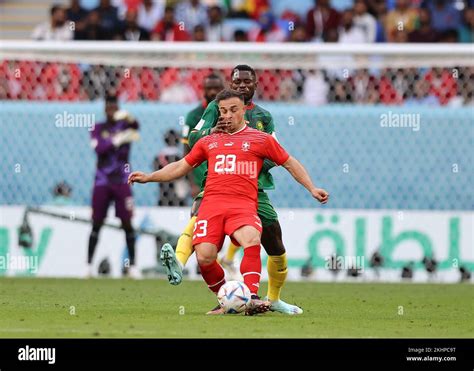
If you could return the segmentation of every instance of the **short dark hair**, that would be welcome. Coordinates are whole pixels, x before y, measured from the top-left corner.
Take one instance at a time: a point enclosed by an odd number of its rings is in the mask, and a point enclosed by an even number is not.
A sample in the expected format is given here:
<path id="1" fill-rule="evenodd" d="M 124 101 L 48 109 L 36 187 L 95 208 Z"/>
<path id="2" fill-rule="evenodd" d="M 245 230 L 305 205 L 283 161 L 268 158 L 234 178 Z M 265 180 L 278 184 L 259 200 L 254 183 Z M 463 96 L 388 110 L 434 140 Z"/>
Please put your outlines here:
<path id="1" fill-rule="evenodd" d="M 50 15 L 53 16 L 56 12 L 56 11 L 60 10 L 64 10 L 63 6 L 60 4 L 53 4 L 50 8 Z"/>
<path id="2" fill-rule="evenodd" d="M 248 65 L 237 65 L 232 69 L 231 78 L 231 80 L 235 71 L 246 71 L 250 72 L 254 79 L 256 80 L 256 73 L 254 69 Z"/>
<path id="3" fill-rule="evenodd" d="M 118 99 L 117 100 L 117 95 L 113 92 L 108 92 L 105 97 L 105 100 L 106 104 L 112 104 L 117 103 Z"/>
<path id="4" fill-rule="evenodd" d="M 204 78 L 204 81 L 210 79 L 214 80 L 218 80 L 223 83 L 222 77 L 216 73 L 214 72 L 211 73 Z"/>
<path id="5" fill-rule="evenodd" d="M 229 89 L 225 89 L 220 92 L 217 95 L 215 99 L 218 104 L 220 101 L 229 99 L 235 97 L 239 99 L 243 102 L 245 103 L 245 99 L 243 94 L 241 92 L 234 90 Z"/>

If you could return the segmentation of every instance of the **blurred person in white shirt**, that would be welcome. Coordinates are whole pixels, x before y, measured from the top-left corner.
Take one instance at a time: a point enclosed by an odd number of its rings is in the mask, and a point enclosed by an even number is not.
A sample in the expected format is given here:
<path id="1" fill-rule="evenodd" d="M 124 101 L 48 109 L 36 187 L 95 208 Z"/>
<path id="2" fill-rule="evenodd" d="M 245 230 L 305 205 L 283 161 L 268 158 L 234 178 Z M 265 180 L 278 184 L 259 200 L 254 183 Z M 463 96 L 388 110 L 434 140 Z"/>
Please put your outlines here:
<path id="1" fill-rule="evenodd" d="M 323 74 L 320 70 L 310 71 L 309 72 L 304 82 L 303 89 L 303 103 L 318 106 L 325 105 L 327 102 L 327 98 L 329 90 L 329 86 Z"/>
<path id="2" fill-rule="evenodd" d="M 354 17 L 353 21 L 355 26 L 364 32 L 365 38 L 364 42 L 369 43 L 374 43 L 376 39 L 376 35 L 377 25 L 376 19 L 367 11 L 367 4 L 366 0 L 355 0 L 354 5 Z"/>
<path id="3" fill-rule="evenodd" d="M 46 22 L 40 24 L 34 29 L 31 37 L 35 40 L 54 41 L 65 41 L 72 40 L 74 37 L 73 27 L 71 25 L 67 20 L 65 8 L 57 5 L 53 5 L 50 9 L 50 20 Z"/>
<path id="4" fill-rule="evenodd" d="M 340 43 L 351 44 L 364 43 L 366 39 L 364 32 L 359 28 L 355 26 L 353 21 L 354 17 L 354 12 L 350 9 L 346 9 L 342 14 L 341 22 L 341 26 L 339 29 L 339 37 L 338 42 Z"/>
<path id="5" fill-rule="evenodd" d="M 164 11 L 166 3 L 166 0 L 143 0 L 143 2 L 138 8 L 138 18 L 137 22 L 139 26 L 151 32 L 164 15 Z"/>

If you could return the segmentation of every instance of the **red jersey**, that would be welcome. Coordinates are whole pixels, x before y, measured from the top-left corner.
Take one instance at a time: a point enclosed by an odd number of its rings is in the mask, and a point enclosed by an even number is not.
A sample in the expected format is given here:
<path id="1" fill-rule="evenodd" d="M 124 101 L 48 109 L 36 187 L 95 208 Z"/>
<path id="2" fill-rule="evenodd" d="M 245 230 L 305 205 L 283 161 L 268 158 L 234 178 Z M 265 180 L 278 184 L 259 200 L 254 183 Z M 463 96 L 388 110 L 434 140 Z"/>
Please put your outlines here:
<path id="1" fill-rule="evenodd" d="M 199 166 L 204 161 L 208 160 L 208 173 L 204 190 L 204 201 L 211 202 L 219 202 L 223 207 L 227 207 L 229 203 L 241 205 L 247 203 L 252 207 L 257 207 L 258 178 L 265 157 L 280 165 L 285 163 L 290 156 L 271 135 L 246 126 L 237 132 L 231 134 L 227 133 L 212 134 L 202 138 L 195 144 L 191 151 L 185 158 L 186 162 L 193 167 Z"/>

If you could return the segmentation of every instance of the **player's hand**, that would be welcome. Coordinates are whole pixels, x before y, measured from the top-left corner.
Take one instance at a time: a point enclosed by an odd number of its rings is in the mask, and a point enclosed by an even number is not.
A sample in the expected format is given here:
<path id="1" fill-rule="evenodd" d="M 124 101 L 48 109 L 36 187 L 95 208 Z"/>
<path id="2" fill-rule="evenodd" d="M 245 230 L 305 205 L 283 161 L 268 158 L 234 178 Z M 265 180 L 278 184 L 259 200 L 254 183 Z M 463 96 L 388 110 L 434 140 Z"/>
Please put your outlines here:
<path id="1" fill-rule="evenodd" d="M 312 196 L 316 199 L 323 204 L 325 204 L 327 203 L 329 199 L 329 195 L 328 192 L 323 189 L 319 188 L 314 188 L 311 192 Z"/>
<path id="2" fill-rule="evenodd" d="M 133 183 L 145 183 L 149 182 L 149 175 L 145 173 L 137 171 L 131 173 L 128 178 L 128 183 L 129 185 L 133 185 Z"/>
<path id="3" fill-rule="evenodd" d="M 135 118 L 128 112 L 124 110 L 119 110 L 115 112 L 113 117 L 115 121 L 126 121 L 130 123 L 134 122 L 135 120 Z"/>
<path id="4" fill-rule="evenodd" d="M 225 120 L 223 117 L 219 117 L 216 125 L 211 129 L 210 134 L 218 133 L 222 133 L 227 132 L 229 127 L 231 123 L 230 122 Z"/>
<path id="5" fill-rule="evenodd" d="M 111 140 L 115 147 L 120 147 L 121 145 L 133 142 L 139 140 L 140 136 L 137 130 L 133 129 L 128 129 L 124 131 L 122 131 L 114 135 Z"/>

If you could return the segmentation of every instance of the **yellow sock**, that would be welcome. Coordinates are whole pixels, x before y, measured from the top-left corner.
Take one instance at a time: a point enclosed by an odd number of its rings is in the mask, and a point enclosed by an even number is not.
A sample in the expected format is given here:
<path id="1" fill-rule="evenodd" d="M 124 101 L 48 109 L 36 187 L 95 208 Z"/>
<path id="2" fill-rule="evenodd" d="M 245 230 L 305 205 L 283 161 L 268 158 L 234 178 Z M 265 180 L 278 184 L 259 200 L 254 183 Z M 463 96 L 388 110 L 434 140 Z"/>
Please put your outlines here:
<path id="1" fill-rule="evenodd" d="M 268 278 L 269 276 L 268 285 L 268 299 L 272 301 L 279 300 L 280 298 L 280 294 L 288 273 L 286 252 L 282 255 L 278 256 L 268 256 L 267 264 Z"/>
<path id="2" fill-rule="evenodd" d="M 177 246 L 175 251 L 177 260 L 181 263 L 183 268 L 185 266 L 189 258 L 194 251 L 192 243 L 193 231 L 194 227 L 197 217 L 193 216 L 189 221 L 187 225 L 178 240 Z"/>
<path id="3" fill-rule="evenodd" d="M 233 262 L 235 255 L 240 248 L 240 246 L 237 246 L 235 245 L 231 242 L 227 250 L 225 258 L 227 262 Z"/>

